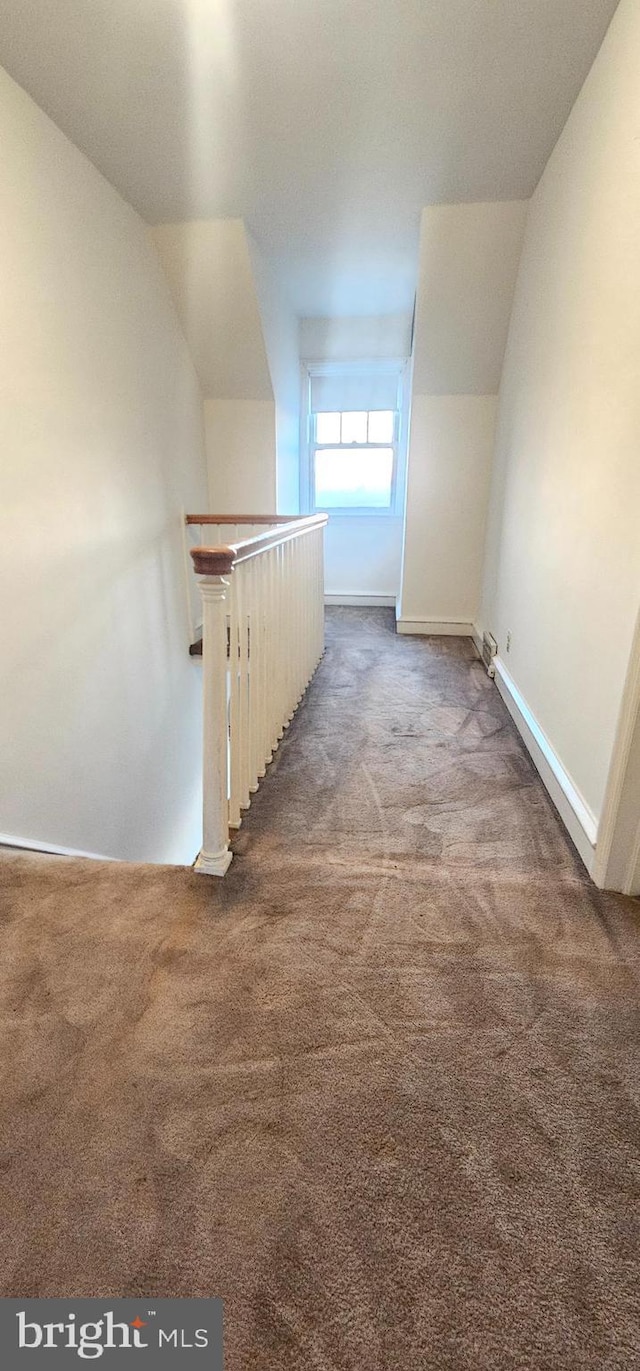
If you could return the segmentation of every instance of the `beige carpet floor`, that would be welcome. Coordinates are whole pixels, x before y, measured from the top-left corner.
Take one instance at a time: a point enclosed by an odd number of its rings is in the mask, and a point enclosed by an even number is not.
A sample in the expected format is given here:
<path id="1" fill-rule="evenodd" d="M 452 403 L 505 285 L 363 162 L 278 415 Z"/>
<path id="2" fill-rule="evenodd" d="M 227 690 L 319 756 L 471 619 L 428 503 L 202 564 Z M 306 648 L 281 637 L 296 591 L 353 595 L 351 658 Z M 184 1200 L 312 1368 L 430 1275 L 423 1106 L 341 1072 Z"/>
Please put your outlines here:
<path id="1" fill-rule="evenodd" d="M 0 958 L 0 1291 L 6 1295 L 223 1295 L 225 1302 L 227 1371 L 543 1371 L 630 1371 L 639 1364 L 638 1195 L 638 902 L 596 892 L 586 876 L 491 684 L 465 641 L 396 639 L 388 613 L 342 610 L 330 615 L 327 655 L 234 844 L 236 855 L 225 881 L 206 880 L 189 871 L 6 855 L 0 865 L 2 950 Z"/>

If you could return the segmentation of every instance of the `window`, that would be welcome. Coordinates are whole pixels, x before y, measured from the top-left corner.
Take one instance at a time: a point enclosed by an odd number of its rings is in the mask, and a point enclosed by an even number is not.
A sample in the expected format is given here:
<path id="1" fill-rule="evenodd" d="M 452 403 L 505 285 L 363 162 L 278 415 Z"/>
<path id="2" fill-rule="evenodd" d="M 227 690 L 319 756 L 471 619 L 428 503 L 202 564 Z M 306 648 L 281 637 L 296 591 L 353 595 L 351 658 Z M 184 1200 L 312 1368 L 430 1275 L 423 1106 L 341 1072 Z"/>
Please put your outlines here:
<path id="1" fill-rule="evenodd" d="M 301 509 L 325 511 L 337 516 L 401 517 L 403 511 L 406 457 L 407 421 L 403 406 L 405 359 L 386 358 L 367 361 L 311 360 L 303 365 L 301 452 Z"/>
<path id="2" fill-rule="evenodd" d="M 397 413 L 391 410 L 319 411 L 311 416 L 312 434 L 312 492 L 314 508 L 325 510 L 368 510 L 391 511 L 394 495 L 396 465 Z"/>

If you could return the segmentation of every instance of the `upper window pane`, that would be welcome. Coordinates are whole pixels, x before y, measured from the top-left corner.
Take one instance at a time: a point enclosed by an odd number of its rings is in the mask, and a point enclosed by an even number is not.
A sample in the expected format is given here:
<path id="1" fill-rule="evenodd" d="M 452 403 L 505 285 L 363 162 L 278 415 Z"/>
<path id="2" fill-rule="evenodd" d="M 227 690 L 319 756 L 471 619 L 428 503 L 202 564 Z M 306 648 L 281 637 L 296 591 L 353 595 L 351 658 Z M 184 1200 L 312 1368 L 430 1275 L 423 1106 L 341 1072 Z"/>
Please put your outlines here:
<path id="1" fill-rule="evenodd" d="M 373 443 L 388 444 L 392 442 L 394 437 L 394 411 L 373 411 L 369 413 L 368 432 L 368 442 Z"/>
<path id="2" fill-rule="evenodd" d="M 363 412 L 346 412 L 342 414 L 342 435 L 341 440 L 343 444 L 356 443 L 361 443 L 366 444 L 367 440 L 367 411 Z"/>
<path id="3" fill-rule="evenodd" d="M 319 412 L 316 416 L 316 441 L 321 444 L 339 444 L 341 440 L 340 437 L 340 425 L 341 417 L 340 413 L 330 412 Z"/>

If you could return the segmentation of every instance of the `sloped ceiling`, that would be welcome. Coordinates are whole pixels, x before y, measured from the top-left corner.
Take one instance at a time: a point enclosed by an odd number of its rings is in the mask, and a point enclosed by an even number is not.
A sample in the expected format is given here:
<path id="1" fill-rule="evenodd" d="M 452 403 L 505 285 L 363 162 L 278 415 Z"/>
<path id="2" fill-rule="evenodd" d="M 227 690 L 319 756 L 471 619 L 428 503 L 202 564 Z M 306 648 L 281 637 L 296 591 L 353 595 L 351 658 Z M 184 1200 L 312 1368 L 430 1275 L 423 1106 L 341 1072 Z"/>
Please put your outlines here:
<path id="1" fill-rule="evenodd" d="M 493 394 L 498 392 L 525 225 L 528 202 L 512 201 L 505 202 L 430 206 L 422 212 L 414 348 L 413 390 L 426 395 Z"/>
<path id="2" fill-rule="evenodd" d="M 616 8 L 616 0 L 308 0 L 4 0 L 0 10 L 0 61 L 150 223 L 209 218 L 242 217 L 274 264 L 297 312 L 309 316 L 388 314 L 412 308 L 420 215 L 424 204 L 528 198 L 532 193 Z"/>
<path id="3" fill-rule="evenodd" d="M 205 395 L 214 398 L 258 400 L 274 399 L 251 260 L 244 225 L 240 219 L 187 222 L 161 226 L 149 231 L 159 254 Z"/>

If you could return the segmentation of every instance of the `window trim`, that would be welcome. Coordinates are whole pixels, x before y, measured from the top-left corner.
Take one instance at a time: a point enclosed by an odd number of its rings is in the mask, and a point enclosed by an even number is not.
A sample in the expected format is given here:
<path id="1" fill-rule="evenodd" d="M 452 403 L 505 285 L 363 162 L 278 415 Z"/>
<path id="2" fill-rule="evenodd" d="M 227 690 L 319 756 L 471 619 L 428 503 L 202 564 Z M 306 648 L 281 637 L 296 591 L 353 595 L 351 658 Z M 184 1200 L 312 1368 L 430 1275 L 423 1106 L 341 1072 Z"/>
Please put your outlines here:
<path id="1" fill-rule="evenodd" d="M 408 417 L 405 406 L 407 391 L 407 376 L 408 358 L 385 358 L 368 361 L 342 362 L 305 361 L 302 366 L 302 386 L 300 464 L 300 506 L 305 513 L 327 512 L 331 518 L 384 519 L 402 518 L 404 512 L 408 434 Z M 313 376 L 347 376 L 364 372 L 388 374 L 398 373 L 397 404 L 394 413 L 394 435 L 392 443 L 343 444 L 339 443 L 323 444 L 315 443 L 315 415 L 311 408 L 311 384 Z M 391 498 L 388 506 L 337 506 L 328 508 L 315 505 L 315 450 L 325 448 L 387 448 L 393 447 L 393 464 Z M 347 410 L 329 412 L 356 412 Z"/>

